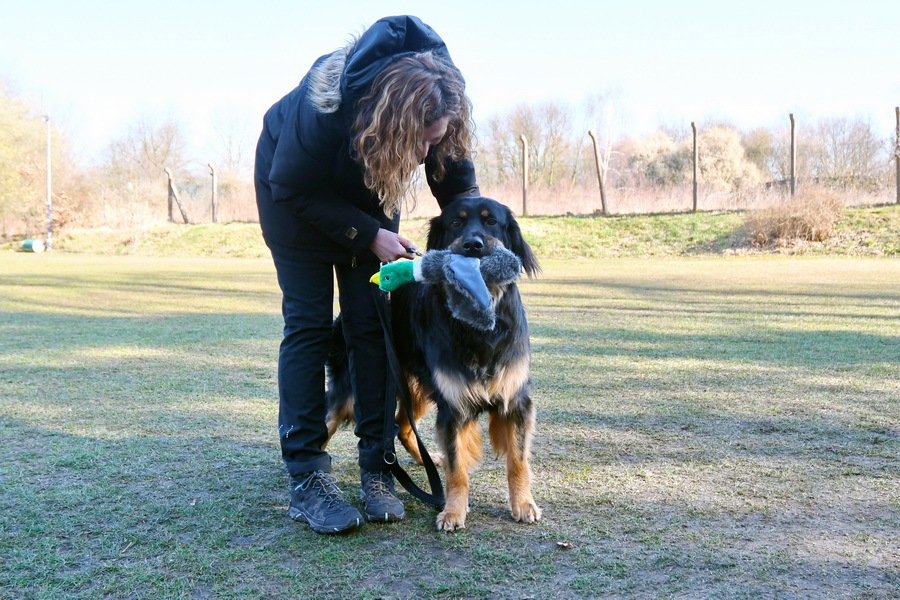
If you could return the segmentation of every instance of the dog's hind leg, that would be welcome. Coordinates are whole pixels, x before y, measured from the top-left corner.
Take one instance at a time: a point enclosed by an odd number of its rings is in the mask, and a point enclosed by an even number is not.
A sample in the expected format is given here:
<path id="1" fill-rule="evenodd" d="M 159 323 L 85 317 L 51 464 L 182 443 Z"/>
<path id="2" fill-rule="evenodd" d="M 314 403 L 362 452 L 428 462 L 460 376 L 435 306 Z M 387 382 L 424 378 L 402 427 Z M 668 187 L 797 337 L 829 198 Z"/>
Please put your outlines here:
<path id="1" fill-rule="evenodd" d="M 454 423 L 441 424 L 439 417 L 438 430 L 438 437 L 445 453 L 444 469 L 446 474 L 446 501 L 444 509 L 437 517 L 436 523 L 438 530 L 449 532 L 464 528 L 468 507 L 469 483 L 469 470 L 482 458 L 482 444 L 480 428 L 477 421 L 473 420 L 459 426 Z"/>
<path id="2" fill-rule="evenodd" d="M 498 411 L 490 412 L 489 432 L 493 448 L 498 456 L 505 456 L 507 460 L 507 475 L 512 519 L 520 522 L 531 523 L 540 520 L 542 512 L 535 502 L 531 490 L 530 448 L 535 422 L 535 411 L 530 399 L 526 397 L 517 404 L 522 408 L 509 414 L 502 414 Z"/>

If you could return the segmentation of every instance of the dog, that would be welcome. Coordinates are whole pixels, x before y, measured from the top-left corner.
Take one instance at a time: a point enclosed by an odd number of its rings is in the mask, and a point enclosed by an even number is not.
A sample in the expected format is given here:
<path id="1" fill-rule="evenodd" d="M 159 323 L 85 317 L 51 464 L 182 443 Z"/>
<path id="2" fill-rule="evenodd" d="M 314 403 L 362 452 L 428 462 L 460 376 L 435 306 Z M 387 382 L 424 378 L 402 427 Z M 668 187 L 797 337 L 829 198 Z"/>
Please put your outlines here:
<path id="1" fill-rule="evenodd" d="M 464 528 L 468 509 L 469 472 L 482 458 L 481 430 L 477 418 L 482 412 L 489 412 L 489 438 L 498 457 L 506 457 L 511 517 L 518 522 L 533 523 L 541 519 L 541 511 L 531 493 L 530 453 L 536 417 L 531 395 L 530 345 L 527 322 L 519 290 L 514 281 L 506 285 L 488 285 L 491 306 L 496 316 L 493 329 L 484 331 L 454 317 L 448 306 L 448 284 L 410 283 L 392 292 L 391 304 L 394 345 L 411 394 L 414 422 L 418 422 L 431 406 L 436 406 L 436 438 L 441 454 L 434 457 L 446 475 L 446 504 L 435 520 L 438 530 L 450 532 Z M 533 278 L 541 269 L 512 212 L 500 202 L 484 197 L 465 197 L 452 202 L 430 221 L 427 238 L 427 250 L 445 250 L 468 257 L 483 258 L 499 243 L 520 259 L 523 272 Z M 335 333 L 328 367 L 327 420 L 329 439 L 342 423 L 353 421 L 353 400 L 345 357 L 341 351 L 342 335 Z M 423 464 L 408 417 L 402 407 L 397 413 L 398 439 L 417 463 Z"/>

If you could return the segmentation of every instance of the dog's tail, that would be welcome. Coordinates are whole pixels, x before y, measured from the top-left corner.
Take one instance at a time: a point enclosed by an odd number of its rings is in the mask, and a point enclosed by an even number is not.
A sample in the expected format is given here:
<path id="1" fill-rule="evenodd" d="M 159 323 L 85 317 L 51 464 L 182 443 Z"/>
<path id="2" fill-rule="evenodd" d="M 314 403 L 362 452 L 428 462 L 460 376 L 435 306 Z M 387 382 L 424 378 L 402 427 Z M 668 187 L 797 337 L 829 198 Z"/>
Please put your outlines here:
<path id="1" fill-rule="evenodd" d="M 349 369 L 349 359 L 340 316 L 338 316 L 333 323 L 329 345 L 329 351 L 326 364 L 327 386 L 326 391 L 327 423 L 329 440 L 340 425 L 352 422 L 354 399 Z"/>

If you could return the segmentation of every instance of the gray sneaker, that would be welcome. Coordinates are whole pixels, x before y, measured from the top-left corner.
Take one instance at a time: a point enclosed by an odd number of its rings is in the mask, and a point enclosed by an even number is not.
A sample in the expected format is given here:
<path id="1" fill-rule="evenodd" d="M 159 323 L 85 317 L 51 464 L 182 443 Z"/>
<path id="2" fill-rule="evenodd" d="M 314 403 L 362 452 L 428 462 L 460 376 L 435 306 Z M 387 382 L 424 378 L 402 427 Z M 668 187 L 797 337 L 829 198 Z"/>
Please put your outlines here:
<path id="1" fill-rule="evenodd" d="M 359 498 L 365 503 L 365 514 L 368 521 L 373 522 L 390 522 L 402 520 L 405 515 L 404 506 L 396 495 L 393 476 L 389 471 L 368 471 L 360 469 L 362 485 Z"/>
<path id="2" fill-rule="evenodd" d="M 290 518 L 297 521 L 305 520 L 314 531 L 325 534 L 346 532 L 362 525 L 362 518 L 359 512 L 343 500 L 333 479 L 329 474 L 322 471 L 314 471 L 291 480 L 291 496 L 289 512 Z"/>

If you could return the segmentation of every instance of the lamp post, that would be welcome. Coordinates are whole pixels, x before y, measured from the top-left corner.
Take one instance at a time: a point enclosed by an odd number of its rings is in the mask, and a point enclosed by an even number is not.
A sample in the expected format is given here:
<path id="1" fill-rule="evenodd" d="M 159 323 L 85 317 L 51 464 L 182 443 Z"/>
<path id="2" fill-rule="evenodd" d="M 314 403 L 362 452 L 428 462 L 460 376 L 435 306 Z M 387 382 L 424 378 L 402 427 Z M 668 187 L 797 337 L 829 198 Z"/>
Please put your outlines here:
<path id="1" fill-rule="evenodd" d="M 49 250 L 52 248 L 52 197 L 51 174 L 52 161 L 51 160 L 51 133 L 50 118 L 49 114 L 45 114 L 44 117 L 47 124 L 46 162 L 46 177 L 47 199 L 47 222 L 46 249 Z"/>

